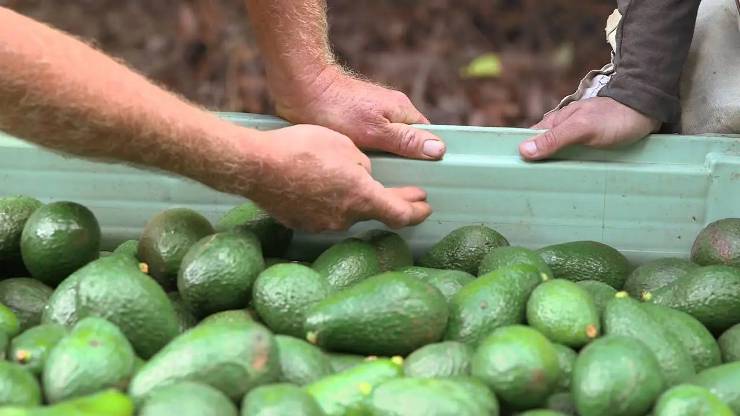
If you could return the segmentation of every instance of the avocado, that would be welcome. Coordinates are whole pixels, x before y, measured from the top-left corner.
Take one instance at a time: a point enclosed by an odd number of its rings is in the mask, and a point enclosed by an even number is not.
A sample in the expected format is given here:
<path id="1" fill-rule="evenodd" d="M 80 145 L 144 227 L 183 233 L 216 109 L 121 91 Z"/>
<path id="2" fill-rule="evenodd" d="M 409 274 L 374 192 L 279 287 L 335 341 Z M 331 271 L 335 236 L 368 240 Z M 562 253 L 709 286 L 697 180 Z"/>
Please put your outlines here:
<path id="1" fill-rule="evenodd" d="M 27 220 L 38 208 L 42 206 L 41 202 L 33 198 L 26 196 L 10 196 L 6 197 L 0 197 L 0 264 L 3 270 L 0 275 L 5 275 L 3 272 L 16 273 L 22 273 L 24 269 L 21 256 L 21 250 L 20 245 L 22 232 Z"/>
<path id="2" fill-rule="evenodd" d="M 329 357 L 324 354 L 319 348 L 300 339 L 288 336 L 278 335 L 274 337 L 277 345 L 281 370 L 281 376 L 280 381 L 291 383 L 299 386 L 303 386 L 324 377 L 334 373 Z"/>
<path id="3" fill-rule="evenodd" d="M 473 350 L 469 345 L 454 341 L 446 341 L 437 343 L 428 344 L 418 349 L 409 355 L 404 361 L 404 372 L 407 377 L 428 378 L 435 378 L 457 376 L 466 376 L 470 374 L 470 368 Z"/>
<path id="4" fill-rule="evenodd" d="M 493 249 L 484 256 L 480 264 L 478 272 L 478 277 L 503 267 L 518 265 L 529 265 L 534 267 L 540 272 L 545 274 L 549 279 L 553 279 L 553 275 L 551 269 L 538 253 L 532 250 L 523 247 L 509 246 L 501 246 Z"/>
<path id="5" fill-rule="evenodd" d="M 462 271 L 456 270 L 445 270 L 435 269 L 417 266 L 411 266 L 399 270 L 404 274 L 415 277 L 433 286 L 439 290 L 448 302 L 449 302 L 456 293 L 465 285 L 475 280 L 474 276 Z"/>
<path id="6" fill-rule="evenodd" d="M 9 345 L 11 341 L 7 334 L 5 332 L 1 331 L 0 332 L 0 360 L 4 360 L 8 357 L 6 357 L 6 352 L 9 348 Z"/>
<path id="7" fill-rule="evenodd" d="M 359 355 L 352 354 L 332 353 L 327 353 L 333 372 L 337 373 L 345 370 L 360 364 L 366 361 L 367 357 Z"/>
<path id="8" fill-rule="evenodd" d="M 498 327 L 520 323 L 524 321 L 527 299 L 534 288 L 542 282 L 545 276 L 532 266 L 523 265 L 502 268 L 480 277 L 465 286 L 456 294 L 452 298 L 449 305 L 449 322 L 446 330 L 445 339 L 463 342 L 474 345 Z"/>
<path id="9" fill-rule="evenodd" d="M 624 285 L 624 290 L 628 292 L 631 296 L 637 299 L 641 298 L 644 293 L 650 293 L 662 288 L 684 277 L 691 271 L 699 267 L 699 266 L 687 260 L 679 258 L 663 258 L 648 262 L 636 268 L 628 277 Z"/>
<path id="10" fill-rule="evenodd" d="M 0 407 L 5 406 L 37 406 L 41 404 L 41 393 L 39 383 L 30 371 L 15 363 L 6 361 L 0 361 Z"/>
<path id="11" fill-rule="evenodd" d="M 76 324 L 69 333 L 58 342 L 49 352 L 42 373 L 42 383 L 46 399 L 52 403 L 67 399 L 86 395 L 110 387 L 124 387 L 133 374 L 135 354 L 130 344 L 122 332 L 113 324 L 102 318 L 88 317 Z"/>
<path id="12" fill-rule="evenodd" d="M 556 351 L 560 370 L 560 378 L 557 385 L 557 390 L 564 391 L 568 391 L 570 387 L 572 371 L 577 355 L 577 353 L 571 348 L 562 344 L 554 343 L 553 345 Z"/>
<path id="13" fill-rule="evenodd" d="M 578 348 L 589 342 L 598 336 L 600 332 L 600 319 L 598 311 L 590 294 L 574 282 L 562 279 L 554 279 L 538 285 L 531 294 L 527 302 L 526 313 L 528 323 L 554 342 Z"/>
<path id="14" fill-rule="evenodd" d="M 679 341 L 690 355 L 696 372 L 718 365 L 722 362 L 720 349 L 712 334 L 697 320 L 690 315 L 683 312 L 659 305 L 645 303 L 641 305 L 653 318 Z"/>
<path id="15" fill-rule="evenodd" d="M 30 328 L 14 338 L 11 342 L 8 352 L 9 359 L 19 364 L 30 371 L 35 375 L 40 375 L 45 364 L 50 351 L 67 333 L 66 327 L 56 324 L 45 324 Z"/>
<path id="16" fill-rule="evenodd" d="M 247 309 L 238 309 L 236 310 L 232 310 L 219 312 L 211 315 L 200 321 L 197 325 L 201 325 L 211 323 L 217 323 L 219 322 L 224 323 L 247 322 L 251 322 L 255 321 L 254 317 L 251 312 Z"/>
<path id="17" fill-rule="evenodd" d="M 181 263 L 177 280 L 178 291 L 186 305 L 196 316 L 201 318 L 220 311 L 245 307 L 250 299 L 252 286 L 258 275 L 264 268 L 264 263 L 259 242 L 253 234 L 245 232 L 226 232 L 211 235 L 203 238 L 191 246 Z"/>
<path id="18" fill-rule="evenodd" d="M 606 306 L 603 317 L 604 333 L 610 335 L 620 335 L 634 338 L 641 341 L 650 349 L 657 359 L 668 387 L 686 381 L 695 374 L 693 361 L 682 343 L 636 300 L 629 298 L 626 292 L 619 292 Z"/>
<path id="19" fill-rule="evenodd" d="M 5 407 L 0 410 L 0 416 L 111 416 L 134 416 L 134 406 L 130 398 L 117 390 L 113 389 L 108 389 L 97 393 L 56 403 L 56 404 L 43 407 Z"/>
<path id="20" fill-rule="evenodd" d="M 50 298 L 41 321 L 45 323 L 57 323 L 67 326 L 72 326 L 80 319 L 90 316 L 98 316 L 109 320 L 120 328 L 142 358 L 149 358 L 179 333 L 179 329 L 177 316 L 171 302 L 162 288 L 149 276 L 141 272 L 127 255 L 116 254 L 92 262 L 71 275 L 56 289 Z"/>
<path id="21" fill-rule="evenodd" d="M 466 416 L 498 415 L 499 406 L 495 396 L 486 386 L 479 381 L 471 378 L 462 379 L 458 378 L 399 378 L 386 381 L 374 389 L 368 401 L 368 414 L 374 416 L 445 416 L 449 415 Z"/>
<path id="22" fill-rule="evenodd" d="M 24 264 L 33 277 L 50 286 L 55 286 L 71 273 L 97 258 L 99 254 L 101 234 L 98 222 L 94 215 L 88 208 L 73 202 L 54 202 L 36 209 L 28 219 L 23 229 L 21 239 L 21 252 Z"/>
<path id="23" fill-rule="evenodd" d="M 430 268 L 460 270 L 473 275 L 477 275 L 482 258 L 492 250 L 498 247 L 510 245 L 507 239 L 495 230 L 484 225 L 470 225 L 455 229 L 431 247 L 419 260 L 419 265 Z"/>
<path id="24" fill-rule="evenodd" d="M 617 250 L 605 244 L 593 241 L 575 241 L 543 247 L 537 251 L 543 259 L 550 267 L 555 278 L 577 281 L 586 280 L 596 280 L 608 284 L 616 289 L 621 289 L 630 271 L 629 261 Z"/>
<path id="25" fill-rule="evenodd" d="M 701 415 L 724 416 L 732 416 L 736 414 L 724 403 L 707 389 L 699 386 L 685 384 L 681 384 L 673 387 L 662 394 L 659 398 L 655 405 L 653 415 L 656 416 L 678 416 Z"/>
<path id="26" fill-rule="evenodd" d="M 549 409 L 532 409 L 518 414 L 517 416 L 568 416 L 561 412 Z"/>
<path id="27" fill-rule="evenodd" d="M 381 355 L 406 355 L 421 346 L 440 340 L 447 324 L 448 309 L 446 301 L 439 291 L 430 285 L 398 272 L 387 272 L 366 279 L 345 290 L 333 294 L 311 307 L 307 313 L 304 327 L 308 341 L 333 351 Z"/>
<path id="28" fill-rule="evenodd" d="M 729 406 L 735 414 L 740 414 L 740 389 L 737 387 L 740 386 L 740 362 L 731 362 L 707 369 L 699 373 L 688 382 L 689 384 L 701 386 L 706 388 L 723 402 Z"/>
<path id="29" fill-rule="evenodd" d="M 244 398 L 242 402 L 241 416 L 326 416 L 320 407 L 313 397 L 304 390 L 296 386 L 285 383 L 273 384 L 258 387 L 248 393 Z"/>
<path id="30" fill-rule="evenodd" d="M 194 381 L 210 385 L 225 393 L 231 400 L 239 400 L 250 388 L 277 380 L 280 372 L 277 347 L 273 336 L 266 328 L 255 322 L 243 319 L 241 320 L 217 320 L 206 323 L 201 323 L 176 337 L 144 365 L 133 378 L 129 387 L 129 394 L 138 404 L 158 387 L 183 381 Z"/>
<path id="31" fill-rule="evenodd" d="M 312 263 L 312 268 L 327 279 L 330 286 L 337 290 L 347 288 L 368 277 L 381 273 L 380 263 L 374 247 L 369 243 L 355 238 L 351 238 L 342 241 L 328 248 Z"/>
<path id="32" fill-rule="evenodd" d="M 189 416 L 237 416 L 238 410 L 232 401 L 220 391 L 208 385 L 186 381 L 169 385 L 156 389 L 143 403 L 138 412 L 138 416 L 162 416 L 166 415 Z"/>
<path id="33" fill-rule="evenodd" d="M 311 268 L 295 263 L 286 263 L 272 266 L 260 273 L 256 280 L 252 289 L 252 304 L 263 322 L 274 332 L 303 338 L 305 334 L 303 327 L 307 311 L 311 306 L 327 297 L 333 291 L 327 279 Z"/>
<path id="34" fill-rule="evenodd" d="M 727 363 L 735 361 L 740 361 L 740 323 L 729 328 L 718 338 L 718 342 L 721 352 L 723 362 Z"/>
<path id="35" fill-rule="evenodd" d="M 583 416 L 639 416 L 644 415 L 667 385 L 657 359 L 650 349 L 636 338 L 618 335 L 607 335 L 586 346 L 581 352 L 575 362 L 571 385 L 573 397 L 579 414 Z"/>
<path id="36" fill-rule="evenodd" d="M 9 308 L 1 303 L 0 304 L 0 331 L 6 334 L 10 338 L 11 338 L 18 334 L 21 330 L 20 323 L 14 312 Z"/>
<path id="37" fill-rule="evenodd" d="M 262 251 L 266 257 L 279 257 L 285 254 L 290 244 L 293 237 L 293 231 L 282 225 L 273 218 L 265 211 L 252 202 L 247 202 L 226 212 L 222 218 L 216 223 L 216 231 L 221 232 L 232 230 L 242 230 L 254 233 L 260 242 Z"/>
<path id="38" fill-rule="evenodd" d="M 696 263 L 703 266 L 718 264 L 740 267 L 740 218 L 726 218 L 708 224 L 697 236 L 693 244 L 691 251 L 691 260 Z"/>
<path id="39" fill-rule="evenodd" d="M 374 389 L 385 381 L 402 376 L 402 365 L 403 361 L 399 356 L 391 359 L 379 359 L 368 361 L 343 371 L 318 380 L 306 386 L 306 390 L 316 401 L 327 416 L 339 416 L 359 414 L 366 409 L 365 404 L 369 396 Z"/>
<path id="40" fill-rule="evenodd" d="M 364 232 L 356 237 L 369 243 L 375 248 L 381 271 L 389 271 L 398 270 L 413 265 L 413 257 L 409 246 L 403 238 L 396 233 L 386 230 L 378 229 L 375 229 Z"/>
<path id="41" fill-rule="evenodd" d="M 548 409 L 559 412 L 564 415 L 575 416 L 577 415 L 577 412 L 572 394 L 570 391 L 555 393 L 548 397 L 548 398 L 544 406 Z"/>
<path id="42" fill-rule="evenodd" d="M 138 256 L 139 244 L 138 240 L 128 240 L 123 242 L 114 249 L 113 253 L 118 254 L 124 254 L 132 257 L 138 260 Z"/>
<path id="43" fill-rule="evenodd" d="M 178 324 L 178 333 L 181 333 L 194 326 L 198 323 L 198 321 L 193 314 L 185 304 L 178 292 L 169 292 L 167 295 L 174 309 Z"/>
<path id="44" fill-rule="evenodd" d="M 0 281 L 0 303 L 4 304 L 14 312 L 19 321 L 21 331 L 27 329 L 40 323 L 42 312 L 53 290 L 41 282 L 37 280 L 29 278 L 12 278 Z"/>
<path id="45" fill-rule="evenodd" d="M 591 296 L 598 311 L 600 316 L 603 315 L 603 311 L 608 301 L 612 299 L 617 292 L 617 290 L 605 283 L 594 280 L 584 280 L 576 282 L 576 284 L 587 291 Z"/>
<path id="46" fill-rule="evenodd" d="M 740 269 L 722 265 L 715 265 L 697 268 L 682 279 L 658 290 L 645 298 L 653 303 L 659 304 L 683 311 L 691 315 L 697 319 L 713 332 L 720 333 L 736 323 L 740 323 Z"/>
<path id="47" fill-rule="evenodd" d="M 535 329 L 521 325 L 511 325 L 496 329 L 481 342 L 474 354 L 471 365 L 472 375 L 485 382 L 502 402 L 515 409 L 526 409 L 536 407 L 544 403 L 547 397 L 554 391 L 561 376 L 557 353 L 552 343 Z"/>
<path id="48" fill-rule="evenodd" d="M 137 258 L 147 264 L 149 268 L 149 274 L 167 290 L 174 289 L 176 285 L 178 273 L 183 259 L 190 248 L 202 238 L 214 233 L 213 228 L 206 218 L 191 209 L 183 208 L 175 208 L 163 211 L 151 218 L 144 228 L 139 239 L 138 252 Z"/>

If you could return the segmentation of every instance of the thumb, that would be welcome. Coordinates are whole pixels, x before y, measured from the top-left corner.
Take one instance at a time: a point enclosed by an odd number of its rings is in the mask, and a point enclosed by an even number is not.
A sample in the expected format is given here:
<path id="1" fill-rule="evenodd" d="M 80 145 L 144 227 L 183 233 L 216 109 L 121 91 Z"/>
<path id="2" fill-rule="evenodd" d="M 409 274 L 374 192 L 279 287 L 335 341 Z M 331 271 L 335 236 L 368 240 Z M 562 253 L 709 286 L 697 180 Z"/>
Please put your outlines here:
<path id="1" fill-rule="evenodd" d="M 525 160 L 539 160 L 549 157 L 561 149 L 570 145 L 581 143 L 589 139 L 594 133 L 593 126 L 579 122 L 575 122 L 572 118 L 566 120 L 550 129 L 526 141 L 522 142 L 519 146 L 520 153 Z"/>
<path id="2" fill-rule="evenodd" d="M 377 143 L 379 150 L 385 151 L 406 157 L 418 159 L 433 160 L 437 160 L 442 158 L 446 150 L 446 146 L 443 141 L 431 133 L 427 131 L 415 128 L 403 123 L 388 123 L 383 131 L 385 137 L 378 138 Z"/>
<path id="3" fill-rule="evenodd" d="M 424 221 L 432 212 L 431 206 L 426 200 L 426 194 L 423 190 L 414 187 L 396 188 L 385 188 L 380 183 L 376 182 L 368 204 L 363 209 L 362 219 L 373 219 L 381 221 L 386 225 L 392 228 L 399 228 L 411 225 L 416 225 Z"/>

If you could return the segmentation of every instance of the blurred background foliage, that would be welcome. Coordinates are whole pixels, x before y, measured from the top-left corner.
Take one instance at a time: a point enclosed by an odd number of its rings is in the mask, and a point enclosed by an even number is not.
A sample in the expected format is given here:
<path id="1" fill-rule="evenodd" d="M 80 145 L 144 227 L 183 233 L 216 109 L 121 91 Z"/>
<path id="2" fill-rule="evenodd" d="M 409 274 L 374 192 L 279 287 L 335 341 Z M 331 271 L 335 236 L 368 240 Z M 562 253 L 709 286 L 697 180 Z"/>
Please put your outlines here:
<path id="1" fill-rule="evenodd" d="M 369 78 L 407 93 L 415 104 L 435 123 L 510 126 L 528 126 L 537 121 L 564 96 L 572 92 L 586 71 L 603 65 L 609 59 L 603 33 L 604 22 L 616 4 L 613 0 L 328 0 L 331 42 L 340 62 Z M 229 111 L 272 113 L 273 109 L 265 83 L 259 53 L 249 28 L 242 0 L 0 0 L 0 5 L 7 6 L 88 40 L 171 89 L 208 108 Z"/>

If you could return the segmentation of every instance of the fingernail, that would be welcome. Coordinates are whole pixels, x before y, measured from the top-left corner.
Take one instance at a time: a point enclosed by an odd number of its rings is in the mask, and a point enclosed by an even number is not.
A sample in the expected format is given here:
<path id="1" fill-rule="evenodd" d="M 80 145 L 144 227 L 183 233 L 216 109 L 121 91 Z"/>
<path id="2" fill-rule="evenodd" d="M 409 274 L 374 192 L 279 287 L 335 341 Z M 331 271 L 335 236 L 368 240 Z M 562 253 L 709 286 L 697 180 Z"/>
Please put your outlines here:
<path id="1" fill-rule="evenodd" d="M 537 153 L 537 147 L 535 142 L 533 141 L 527 141 L 522 144 L 522 151 L 528 156 L 535 156 Z"/>
<path id="2" fill-rule="evenodd" d="M 441 141 L 435 140 L 426 140 L 423 145 L 423 152 L 426 156 L 434 158 L 438 158 L 442 156 L 445 149 L 445 145 Z"/>

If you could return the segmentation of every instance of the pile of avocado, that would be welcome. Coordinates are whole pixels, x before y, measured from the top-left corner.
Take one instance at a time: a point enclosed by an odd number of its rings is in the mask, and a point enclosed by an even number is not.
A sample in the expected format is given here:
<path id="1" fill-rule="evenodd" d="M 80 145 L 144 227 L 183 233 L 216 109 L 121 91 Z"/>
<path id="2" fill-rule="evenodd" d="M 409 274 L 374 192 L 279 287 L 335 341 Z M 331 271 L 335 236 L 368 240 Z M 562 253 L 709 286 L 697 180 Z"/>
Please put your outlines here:
<path id="1" fill-rule="evenodd" d="M 176 207 L 155 215 L 144 227 L 139 239 L 123 242 L 110 252 L 101 251 L 101 229 L 92 211 L 75 202 L 42 203 L 28 196 L 0 197 L 0 416 L 128 415 L 227 416 L 559 416 L 687 416 L 740 414 L 740 218 L 728 218 L 709 224 L 695 239 L 690 259 L 664 258 L 633 267 L 619 250 L 595 241 L 575 241 L 533 249 L 511 246 L 505 236 L 482 224 L 454 229 L 415 261 L 407 242 L 393 231 L 373 230 L 336 243 L 310 262 L 285 259 L 294 234 L 249 202 L 226 213 L 215 226 L 194 210 Z"/>

